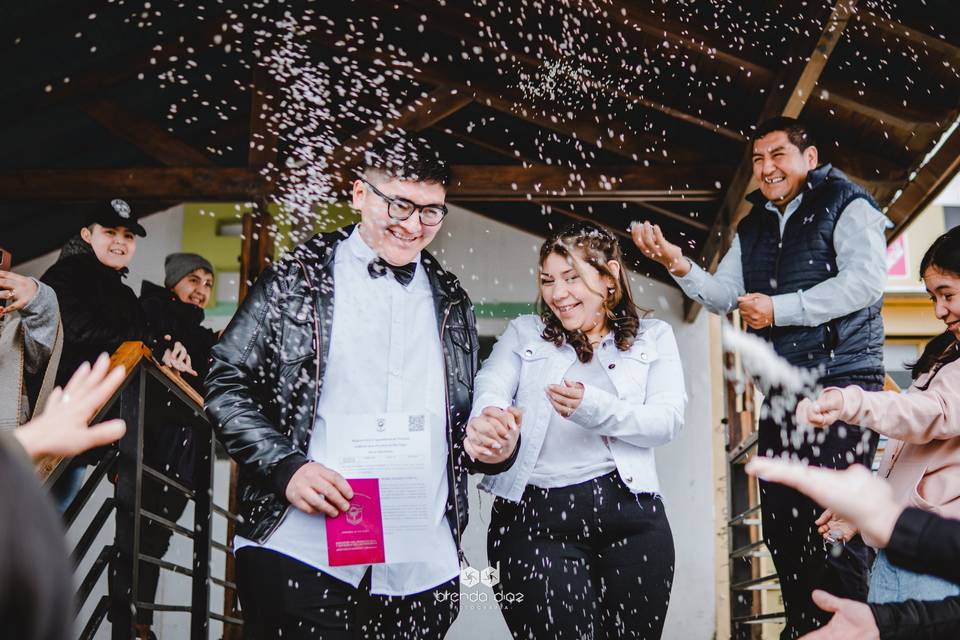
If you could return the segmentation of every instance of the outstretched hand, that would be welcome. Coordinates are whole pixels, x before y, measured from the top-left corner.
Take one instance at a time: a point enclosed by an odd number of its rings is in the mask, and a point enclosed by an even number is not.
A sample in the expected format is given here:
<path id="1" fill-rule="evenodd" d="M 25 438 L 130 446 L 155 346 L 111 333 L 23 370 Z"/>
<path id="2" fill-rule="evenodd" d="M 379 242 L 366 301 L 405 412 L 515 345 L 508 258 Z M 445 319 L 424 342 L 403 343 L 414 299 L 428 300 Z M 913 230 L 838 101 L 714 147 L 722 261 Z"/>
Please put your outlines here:
<path id="1" fill-rule="evenodd" d="M 814 603 L 822 610 L 834 613 L 830 621 L 823 627 L 801 637 L 800 640 L 879 640 L 880 636 L 877 624 L 869 605 L 857 601 L 840 598 L 821 590 L 813 590 L 812 597 Z"/>
<path id="2" fill-rule="evenodd" d="M 125 433 L 125 422 L 119 418 L 88 427 L 89 421 L 99 409 L 112 395 L 124 380 L 125 370 L 121 364 L 110 370 L 108 354 L 102 354 L 92 367 L 87 363 L 83 363 L 72 376 L 64 388 L 57 387 L 52 392 L 42 413 L 13 432 L 28 454 L 35 460 L 44 456 L 71 457 L 92 448 L 108 444 L 119 439 Z"/>
<path id="3" fill-rule="evenodd" d="M 641 223 L 636 222 L 631 225 L 630 232 L 633 241 L 645 256 L 664 266 L 673 274 L 680 277 L 687 275 L 690 270 L 690 262 L 684 258 L 680 247 L 666 240 L 659 226 L 646 222 Z"/>
<path id="4" fill-rule="evenodd" d="M 834 516 L 845 520 L 881 547 L 886 547 L 903 507 L 894 500 L 893 491 L 889 483 L 877 477 L 862 465 L 854 465 L 842 471 L 809 466 L 799 462 L 761 457 L 756 457 L 745 466 L 747 472 L 769 482 L 776 482 L 793 488 L 805 494 L 821 505 L 831 510 Z"/>

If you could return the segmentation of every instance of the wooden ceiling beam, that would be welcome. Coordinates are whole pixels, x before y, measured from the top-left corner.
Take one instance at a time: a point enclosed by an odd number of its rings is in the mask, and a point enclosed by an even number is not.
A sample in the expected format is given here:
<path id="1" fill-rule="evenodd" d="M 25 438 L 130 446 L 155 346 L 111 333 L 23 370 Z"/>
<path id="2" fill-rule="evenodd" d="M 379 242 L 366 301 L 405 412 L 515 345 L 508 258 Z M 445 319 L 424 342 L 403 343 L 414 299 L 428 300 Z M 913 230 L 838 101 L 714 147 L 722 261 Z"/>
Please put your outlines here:
<path id="1" fill-rule="evenodd" d="M 473 102 L 472 93 L 445 85 L 424 94 L 402 109 L 399 116 L 389 121 L 381 120 L 353 136 L 338 148 L 329 158 L 329 166 L 346 174 L 346 170 L 352 166 L 363 152 L 367 148 L 387 131 L 397 129 L 415 133 L 423 131 L 435 125 Z"/>
<path id="2" fill-rule="evenodd" d="M 378 4 L 382 7 L 387 5 L 391 11 L 403 12 L 419 22 L 422 16 L 427 16 L 430 27 L 474 46 L 508 56 L 512 60 L 525 66 L 528 73 L 543 68 L 543 62 L 539 57 L 525 52 L 502 38 L 490 37 L 484 33 L 486 27 L 476 14 L 464 13 L 439 5 L 435 1 L 413 0 L 398 4 L 392 1 L 380 0 L 366 0 L 366 5 Z M 587 87 L 601 94 L 639 104 L 644 107 L 739 142 L 746 140 L 742 134 L 725 126 L 638 94 L 627 92 L 598 83 Z"/>
<path id="3" fill-rule="evenodd" d="M 637 205 L 650 211 L 651 212 L 690 227 L 704 231 L 708 230 L 709 226 L 701 222 L 678 213 L 646 202 L 636 202 Z M 593 219 L 581 214 L 568 210 L 559 203 L 565 202 L 549 199 L 534 199 L 533 202 L 544 205 L 548 205 L 558 212 L 568 211 L 577 219 L 592 221 Z M 630 234 L 625 231 L 619 229 L 614 231 L 622 237 L 626 239 L 631 239 Z"/>
<path id="4" fill-rule="evenodd" d="M 653 192 L 644 194 L 600 193 L 591 192 L 583 194 L 566 193 L 561 196 L 551 194 L 540 199 L 555 202 L 572 203 L 576 202 L 595 203 L 609 202 L 620 203 L 630 203 L 642 205 L 646 203 L 707 203 L 716 204 L 721 196 L 720 192 L 707 190 L 695 191 L 688 190 L 683 192 L 659 193 Z M 458 202 L 527 202 L 531 200 L 530 194 L 469 194 L 455 197 Z"/>
<path id="5" fill-rule="evenodd" d="M 261 175 L 247 168 L 196 167 L 158 168 L 144 168 L 106 169 L 20 170 L 0 172 L 0 201 L 57 201 L 72 202 L 106 200 L 113 198 L 138 199 L 151 199 L 180 202 L 187 201 L 254 201 L 264 193 L 265 185 Z"/>
<path id="6" fill-rule="evenodd" d="M 492 196 L 528 195 L 532 198 L 562 197 L 566 195 L 682 195 L 686 193 L 719 195 L 715 185 L 727 172 L 726 168 L 713 166 L 679 167 L 645 167 L 637 165 L 610 166 L 573 170 L 568 168 L 536 164 L 521 165 L 452 165 L 454 181 L 449 190 L 450 199 L 475 195 Z"/>
<path id="7" fill-rule="evenodd" d="M 214 166 L 215 164 L 205 153 L 184 142 L 150 120 L 123 108 L 114 101 L 99 99 L 82 104 L 81 110 L 88 116 L 109 132 L 135 146 L 161 164 L 168 166 Z"/>
<path id="8" fill-rule="evenodd" d="M 672 45 L 693 52 L 697 52 L 730 68 L 744 71 L 757 80 L 758 84 L 768 83 L 774 79 L 774 72 L 767 68 L 744 57 L 728 51 L 711 42 L 706 35 L 696 32 L 687 24 L 677 22 L 655 16 L 650 12 L 636 6 L 629 0 L 610 0 L 610 4 L 614 11 L 624 18 L 624 24 L 649 37 L 667 41 Z"/>
<path id="9" fill-rule="evenodd" d="M 913 107 L 893 103 L 888 94 L 851 84 L 842 85 L 834 81 L 819 84 L 820 90 L 814 92 L 814 97 L 819 101 L 842 108 L 874 120 L 882 125 L 898 128 L 905 132 L 912 132 L 922 128 L 940 129 L 944 118 L 949 116 L 946 112 L 935 114 L 924 113 Z"/>
<path id="10" fill-rule="evenodd" d="M 486 140 L 480 139 L 449 128 L 436 128 L 435 130 L 440 132 L 465 144 L 477 147 L 515 161 L 520 161 L 533 163 L 539 161 L 522 153 L 518 150 L 506 148 Z"/>
<path id="11" fill-rule="evenodd" d="M 686 225 L 705 231 L 709 228 L 707 224 L 648 202 L 640 201 L 636 203 L 650 211 L 662 216 L 678 221 Z M 519 159 L 512 151 L 465 135 L 458 134 L 448 129 L 444 132 L 469 144 L 475 145 L 514 160 Z M 557 201 L 551 200 L 539 199 L 534 201 L 544 204 L 554 205 Z M 500 201 L 504 201 L 504 196 L 494 196 Z M 571 197 L 560 201 L 575 201 Z M 615 196 L 622 201 L 624 196 Z M 460 202 L 466 202 L 466 199 L 461 199 Z"/>
<path id="12" fill-rule="evenodd" d="M 198 28 L 160 42 L 151 42 L 134 51 L 124 52 L 104 60 L 96 60 L 92 71 L 71 78 L 69 83 L 59 84 L 42 93 L 38 91 L 5 97 L 0 108 L 0 122 L 11 123 L 80 96 L 92 94 L 130 79 L 138 74 L 155 68 L 155 61 L 159 58 L 169 59 L 174 56 L 183 56 L 202 46 L 214 47 L 213 36 L 221 35 L 225 42 L 236 37 L 234 30 L 226 28 L 226 24 L 201 22 Z"/>
<path id="13" fill-rule="evenodd" d="M 539 127 L 580 141 L 634 161 L 649 159 L 660 161 L 670 159 L 682 162 L 701 160 L 703 155 L 680 149 L 673 150 L 670 156 L 661 155 L 662 138 L 653 135 L 640 136 L 629 131 L 619 124 L 608 120 L 598 123 L 586 120 L 570 121 L 564 116 L 550 114 L 537 108 L 524 106 L 530 102 L 516 90 L 491 86 L 475 78 L 466 78 L 463 69 L 439 62 L 420 64 L 410 62 L 413 55 L 403 58 L 368 47 L 360 48 L 334 42 L 328 37 L 315 40 L 318 45 L 341 55 L 363 61 L 379 69 L 388 69 L 417 83 L 454 88 L 471 96 L 477 102 L 495 110 Z"/>
<path id="14" fill-rule="evenodd" d="M 793 117 L 798 116 L 811 95 L 857 4 L 857 0 L 837 0 L 817 40 L 806 56 L 797 60 L 784 70 L 756 120 L 761 122 L 778 115 Z M 751 151 L 749 143 L 744 150 L 741 160 L 732 179 L 729 183 L 720 208 L 706 237 L 698 262 L 704 268 L 712 270 L 720 255 L 728 249 L 736 232 L 736 224 L 750 210 L 744 196 L 757 187 L 750 162 Z M 688 298 L 685 302 L 684 317 L 689 322 L 693 322 L 701 306 Z"/>
<path id="15" fill-rule="evenodd" d="M 936 197 L 960 171 L 960 128 L 957 124 L 958 120 L 951 125 L 952 130 L 934 155 L 922 166 L 917 169 L 897 199 L 892 202 L 886 212 L 887 216 L 894 222 L 895 227 L 888 233 L 888 237 L 893 238 L 900 234 Z"/>
<path id="16" fill-rule="evenodd" d="M 948 41 L 890 19 L 878 15 L 862 7 L 856 13 L 856 20 L 860 23 L 893 37 L 896 41 L 908 41 L 920 46 L 928 51 L 940 54 L 956 69 L 960 64 L 960 47 Z"/>

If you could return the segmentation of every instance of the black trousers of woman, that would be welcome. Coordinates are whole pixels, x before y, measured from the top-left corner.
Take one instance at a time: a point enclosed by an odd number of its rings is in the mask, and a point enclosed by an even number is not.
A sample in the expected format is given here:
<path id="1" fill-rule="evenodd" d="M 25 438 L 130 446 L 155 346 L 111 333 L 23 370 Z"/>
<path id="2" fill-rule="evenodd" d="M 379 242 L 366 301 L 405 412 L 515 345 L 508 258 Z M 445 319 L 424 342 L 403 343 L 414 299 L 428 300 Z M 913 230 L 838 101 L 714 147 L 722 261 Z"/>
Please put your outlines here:
<path id="1" fill-rule="evenodd" d="M 495 587 L 501 610 L 514 638 L 594 640 L 635 639 L 660 639 L 669 601 L 674 569 L 674 544 L 664 508 L 659 496 L 632 493 L 615 472 L 585 482 L 552 490 L 528 486 L 519 504 L 496 498 L 488 534 L 488 556 L 493 567 L 499 563 L 500 581 Z"/>

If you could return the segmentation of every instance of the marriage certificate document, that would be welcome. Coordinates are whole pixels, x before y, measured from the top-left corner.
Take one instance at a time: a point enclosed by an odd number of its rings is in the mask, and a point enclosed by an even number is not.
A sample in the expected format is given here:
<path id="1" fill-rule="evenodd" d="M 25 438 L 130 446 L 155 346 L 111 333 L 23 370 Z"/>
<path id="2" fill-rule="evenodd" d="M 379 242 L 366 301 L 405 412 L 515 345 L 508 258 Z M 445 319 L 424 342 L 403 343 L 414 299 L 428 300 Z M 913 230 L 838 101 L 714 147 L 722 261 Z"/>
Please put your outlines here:
<path id="1" fill-rule="evenodd" d="M 415 562 L 430 559 L 432 550 L 422 543 L 424 535 L 432 529 L 427 483 L 431 459 L 431 413 L 381 413 L 377 414 L 342 414 L 326 416 L 326 464 L 346 478 L 356 493 L 349 511 L 327 521 L 328 550 L 331 564 L 351 564 Z"/>

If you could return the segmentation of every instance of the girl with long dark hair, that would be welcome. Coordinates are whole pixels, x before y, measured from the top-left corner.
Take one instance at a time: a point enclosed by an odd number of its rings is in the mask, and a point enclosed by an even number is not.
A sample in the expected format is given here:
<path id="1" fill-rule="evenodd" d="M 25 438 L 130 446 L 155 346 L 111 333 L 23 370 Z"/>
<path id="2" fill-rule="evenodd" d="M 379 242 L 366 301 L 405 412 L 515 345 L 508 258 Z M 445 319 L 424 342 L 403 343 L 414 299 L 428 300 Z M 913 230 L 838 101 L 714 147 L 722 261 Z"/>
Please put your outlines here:
<path id="1" fill-rule="evenodd" d="M 878 473 L 892 484 L 896 499 L 906 506 L 919 507 L 949 518 L 960 518 L 960 365 L 957 361 L 960 356 L 960 227 L 939 236 L 921 260 L 920 275 L 932 300 L 935 316 L 946 324 L 945 331 L 930 341 L 912 368 L 913 384 L 905 395 L 890 391 L 867 392 L 856 386 L 826 389 L 815 402 L 803 400 L 796 411 L 798 420 L 821 428 L 839 420 L 866 427 L 890 437 Z M 871 570 L 868 601 L 879 603 L 909 600 L 937 600 L 960 594 L 960 586 L 933 576 L 919 574 L 894 566 L 881 550 Z M 817 521 L 824 536 L 849 539 L 857 530 L 828 511 Z"/>
<path id="2" fill-rule="evenodd" d="M 488 555 L 492 566 L 499 566 L 498 601 L 514 638 L 660 638 L 668 604 L 674 568 L 674 548 L 654 463 L 654 448 L 670 441 L 683 425 L 685 398 L 683 372 L 671 326 L 661 321 L 641 318 L 631 293 L 617 238 L 596 224 L 576 223 L 549 238 L 541 249 L 539 263 L 539 315 L 522 316 L 511 322 L 476 378 L 472 420 L 493 421 L 509 413 L 522 415 L 522 434 L 515 464 L 507 473 L 485 477 L 480 487 L 496 495 L 488 535 Z M 465 443 L 467 450 L 481 456 L 497 443 L 491 439 Z"/>

